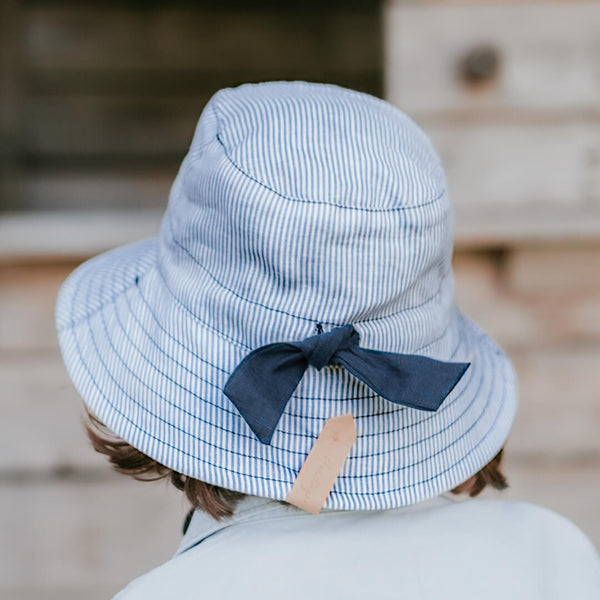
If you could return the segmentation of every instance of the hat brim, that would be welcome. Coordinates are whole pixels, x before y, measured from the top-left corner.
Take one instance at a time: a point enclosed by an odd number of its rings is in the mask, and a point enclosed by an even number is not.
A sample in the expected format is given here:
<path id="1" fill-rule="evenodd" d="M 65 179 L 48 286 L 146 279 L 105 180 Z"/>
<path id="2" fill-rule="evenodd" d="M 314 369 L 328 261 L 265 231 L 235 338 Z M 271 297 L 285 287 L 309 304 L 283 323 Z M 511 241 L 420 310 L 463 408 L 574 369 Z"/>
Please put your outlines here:
<path id="1" fill-rule="evenodd" d="M 415 503 L 453 489 L 488 463 L 504 444 L 516 411 L 517 397 L 516 378 L 510 361 L 489 337 L 456 310 L 449 326 L 459 343 L 446 359 L 472 364 L 436 413 L 392 405 L 340 367 L 327 367 L 318 372 L 310 366 L 287 406 L 269 446 L 260 442 L 222 391 L 229 375 L 250 349 L 214 329 L 201 315 L 193 314 L 175 299 L 160 271 L 158 241 L 152 239 L 108 252 L 83 264 L 65 281 L 57 302 L 57 327 L 63 358 L 71 378 L 89 409 L 117 435 L 161 464 L 193 478 L 248 494 L 284 500 L 327 418 L 349 413 L 354 416 L 359 436 L 324 506 L 333 509 L 387 509 Z"/>

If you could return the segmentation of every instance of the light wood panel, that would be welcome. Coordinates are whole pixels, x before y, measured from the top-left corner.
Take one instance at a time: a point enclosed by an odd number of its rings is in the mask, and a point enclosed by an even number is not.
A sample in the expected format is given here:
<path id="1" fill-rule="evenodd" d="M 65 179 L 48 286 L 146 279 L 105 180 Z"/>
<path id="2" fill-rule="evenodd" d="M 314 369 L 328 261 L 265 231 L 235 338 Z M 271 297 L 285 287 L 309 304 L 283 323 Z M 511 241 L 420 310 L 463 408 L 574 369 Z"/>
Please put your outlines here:
<path id="1" fill-rule="evenodd" d="M 385 15 L 386 97 L 413 115 L 452 112 L 471 116 L 478 113 L 525 111 L 532 113 L 545 110 L 560 112 L 600 112 L 600 2 L 478 3 L 411 3 L 389 1 Z M 479 84 L 469 84 L 461 76 L 461 63 L 469 51 L 483 45 L 495 49 L 499 62 L 496 76 Z"/>
<path id="2" fill-rule="evenodd" d="M 445 165 L 450 193 L 457 210 L 472 210 L 479 214 L 487 213 L 490 221 L 510 211 L 517 228 L 520 215 L 525 220 L 537 214 L 543 222 L 543 211 L 560 211 L 584 214 L 594 211 L 600 212 L 600 121 L 587 123 L 571 122 L 550 124 L 454 123 L 431 123 L 426 120 L 423 124 L 437 148 Z"/>
<path id="3" fill-rule="evenodd" d="M 67 597 L 77 591 L 83 592 L 80 598 L 109 598 L 135 577 L 168 560 L 174 553 L 180 540 L 183 517 L 187 508 L 178 492 L 162 483 L 139 482 L 115 475 L 96 481 L 75 480 L 33 483 L 26 485 L 3 484 L 0 488 L 0 527 L 3 543 L 0 547 L 0 598 L 31 598 L 37 592 L 37 598 L 47 598 L 61 590 Z"/>
<path id="4" fill-rule="evenodd" d="M 572 267 L 562 259 L 560 246 L 545 251 L 526 248 L 507 251 L 475 252 L 455 252 L 454 263 L 456 282 L 456 298 L 459 307 L 478 323 L 504 347 L 511 352 L 548 350 L 561 347 L 567 353 L 574 347 L 575 356 L 578 348 L 589 349 L 600 344 L 600 289 L 593 284 L 600 261 L 600 245 L 594 244 L 579 250 L 588 260 Z M 565 255 L 573 257 L 574 250 L 566 246 Z M 574 272 L 582 276 L 578 283 L 573 283 Z M 591 386 L 595 375 L 592 369 L 588 376 Z M 554 265 L 553 258 L 557 256 L 561 257 Z M 531 252 L 539 261 L 534 262 Z"/>
<path id="5" fill-rule="evenodd" d="M 44 262 L 48 262 L 57 258 L 71 262 L 83 259 L 117 246 L 157 235 L 163 210 L 149 209 L 132 210 L 124 208 L 120 211 L 53 211 L 4 215 L 0 217 L 0 262 L 21 262 L 33 259 Z"/>
<path id="6" fill-rule="evenodd" d="M 549 246 L 542 246 L 525 249 L 509 254 L 505 272 L 510 287 L 522 294 L 542 296 L 559 295 L 563 298 L 571 296 L 585 297 L 586 294 L 600 291 L 600 244 L 596 245 L 577 244 L 563 247 Z"/>

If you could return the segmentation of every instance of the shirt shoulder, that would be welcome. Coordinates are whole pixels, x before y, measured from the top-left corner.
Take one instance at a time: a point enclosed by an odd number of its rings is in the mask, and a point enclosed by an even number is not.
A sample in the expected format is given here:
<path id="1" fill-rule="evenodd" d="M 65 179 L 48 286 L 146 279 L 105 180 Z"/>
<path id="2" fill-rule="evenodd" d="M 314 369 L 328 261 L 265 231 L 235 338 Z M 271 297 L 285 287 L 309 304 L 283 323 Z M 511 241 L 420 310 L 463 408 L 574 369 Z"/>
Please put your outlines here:
<path id="1" fill-rule="evenodd" d="M 472 589 L 478 587 L 482 597 L 491 598 L 502 597 L 547 599 L 579 598 L 589 600 L 600 598 L 600 558 L 596 549 L 587 536 L 571 521 L 549 509 L 531 503 L 476 499 L 464 501 L 436 512 L 435 519 L 439 537 L 435 536 L 439 550 L 437 571 L 450 587 L 454 588 L 458 597 L 458 590 L 465 580 L 464 568 L 461 573 L 460 565 L 471 565 L 468 581 Z M 443 554 L 449 557 L 445 560 L 440 560 Z"/>
<path id="2" fill-rule="evenodd" d="M 281 509 L 262 519 L 236 523 L 215 532 L 198 544 L 133 582 L 117 596 L 115 600 L 153 600 L 176 597 L 195 598 L 236 598 L 243 593 L 247 597 L 327 598 L 408 597 L 420 600 L 462 598 L 549 600 L 570 597 L 586 600 L 600 599 L 600 561 L 594 547 L 584 534 L 568 520 L 552 511 L 532 504 L 487 500 L 469 500 L 462 502 L 445 502 L 387 511 L 322 513 L 316 516 Z"/>

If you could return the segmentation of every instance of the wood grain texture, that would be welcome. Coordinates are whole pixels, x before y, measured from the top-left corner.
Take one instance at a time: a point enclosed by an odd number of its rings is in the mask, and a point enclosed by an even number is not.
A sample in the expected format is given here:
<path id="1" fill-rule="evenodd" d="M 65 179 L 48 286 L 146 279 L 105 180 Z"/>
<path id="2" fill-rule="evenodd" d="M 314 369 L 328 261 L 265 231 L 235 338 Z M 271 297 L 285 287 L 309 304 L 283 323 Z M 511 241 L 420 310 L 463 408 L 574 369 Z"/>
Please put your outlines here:
<path id="1" fill-rule="evenodd" d="M 93 451 L 85 435 L 82 424 L 83 404 L 69 379 L 57 349 L 52 355 L 22 354 L 9 359 L 3 354 L 0 360 L 0 388 L 2 392 L 2 401 L 0 405 L 0 419 L 2 426 L 0 461 L 0 478 L 17 481 L 34 479 L 46 480 L 55 476 L 80 472 L 93 474 L 108 468 L 105 459 Z"/>
<path id="2" fill-rule="evenodd" d="M 563 255 L 559 245 L 551 252 L 528 248 L 497 252 L 456 252 L 454 259 L 456 286 L 456 299 L 459 307 L 510 351 L 531 350 L 556 347 L 588 346 L 600 343 L 600 290 L 595 286 L 594 281 L 600 258 L 600 248 L 597 243 L 578 250 L 588 260 L 582 264 L 570 263 L 574 252 L 568 245 Z M 577 273 L 581 279 L 574 278 Z M 585 280 L 587 272 L 590 278 Z"/>
<path id="3" fill-rule="evenodd" d="M 570 206 L 548 205 L 544 207 L 536 206 L 530 208 L 516 204 L 503 208 L 484 205 L 477 208 L 470 205 L 456 206 L 455 238 L 456 246 L 461 249 L 481 249 L 523 247 L 552 243 L 560 245 L 577 242 L 595 244 L 600 238 L 600 207 L 593 203 L 578 205 L 574 211 Z"/>
<path id="4" fill-rule="evenodd" d="M 578 460 L 600 462 L 600 390 L 597 383 L 600 360 L 600 344 L 589 347 L 556 347 L 546 350 L 509 353 L 517 370 L 520 392 L 520 407 L 511 435 L 511 446 L 516 456 L 533 458 L 539 460 L 557 460 L 568 457 L 574 462 Z"/>
<path id="5" fill-rule="evenodd" d="M 507 258 L 505 274 L 509 286 L 520 293 L 547 297 L 551 294 L 559 296 L 567 300 L 575 294 L 582 297 L 587 294 L 600 291 L 600 243 L 596 245 L 589 245 L 583 244 L 562 246 L 549 245 L 523 249 L 517 252 L 510 253 Z"/>
<path id="6" fill-rule="evenodd" d="M 99 597 L 98 592 L 111 592 L 102 598 L 111 597 L 132 579 L 172 557 L 180 538 L 185 505 L 179 492 L 163 483 L 137 482 L 123 476 L 115 475 L 100 481 L 89 481 L 84 484 L 72 481 L 23 485 L 3 485 L 0 489 L 0 526 L 3 542 L 0 546 L 0 598 L 14 598 L 13 593 L 43 592 L 38 597 L 47 598 L 54 591 L 86 591 L 80 598 Z"/>
<path id="7" fill-rule="evenodd" d="M 479 112 L 530 111 L 548 110 L 562 112 L 590 111 L 598 115 L 600 109 L 600 2 L 569 2 L 464 4 L 417 4 L 408 6 L 401 2 L 388 2 L 384 21 L 386 90 L 384 95 L 394 103 L 413 114 L 454 112 L 469 115 Z M 496 48 L 500 61 L 498 75 L 482 85 L 468 85 L 459 76 L 459 66 L 462 59 L 473 48 L 483 44 Z"/>
<path id="8" fill-rule="evenodd" d="M 561 223 L 560 213 L 575 220 L 578 215 L 600 214 L 600 121 L 585 123 L 571 122 L 539 125 L 533 124 L 506 125 L 495 123 L 478 124 L 464 123 L 422 123 L 440 154 L 446 169 L 449 190 L 457 210 L 467 214 L 471 211 L 482 220 L 485 214 L 491 224 L 497 219 L 505 222 L 507 212 L 511 215 L 514 225 L 518 230 L 520 218 L 532 226 L 531 235 L 536 236 L 535 219 L 542 224 L 549 219 L 543 213 L 555 213 Z M 600 222 L 595 220 L 595 228 Z"/>

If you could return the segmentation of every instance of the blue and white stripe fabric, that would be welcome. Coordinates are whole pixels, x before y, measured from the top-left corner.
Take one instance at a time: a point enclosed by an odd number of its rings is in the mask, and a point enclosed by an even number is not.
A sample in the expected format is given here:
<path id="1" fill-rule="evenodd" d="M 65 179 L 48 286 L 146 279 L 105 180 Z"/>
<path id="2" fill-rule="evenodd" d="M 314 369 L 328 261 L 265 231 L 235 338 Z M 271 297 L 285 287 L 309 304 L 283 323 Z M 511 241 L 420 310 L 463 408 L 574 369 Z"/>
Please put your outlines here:
<path id="1" fill-rule="evenodd" d="M 57 302 L 57 327 L 64 360 L 78 391 L 94 414 L 123 439 L 159 462 L 185 475 L 236 491 L 284 500 L 327 418 L 348 413 L 355 417 L 359 436 L 325 505 L 333 509 L 382 509 L 411 504 L 449 490 L 479 470 L 499 451 L 509 433 L 516 407 L 516 382 L 511 364 L 495 343 L 456 310 L 451 266 L 453 215 L 440 160 L 426 136 L 405 114 L 380 99 L 334 86 L 299 82 L 274 82 L 221 90 L 205 106 L 188 153 L 175 180 L 158 237 L 100 255 L 79 267 L 64 284 Z M 308 369 L 286 408 L 269 446 L 260 442 L 222 390 L 229 376 L 248 352 L 270 343 L 308 338 L 320 324 L 325 331 L 350 324 L 358 331 L 363 347 L 389 352 L 419 354 L 446 361 L 472 364 L 435 414 L 390 404 L 339 366 Z"/>

